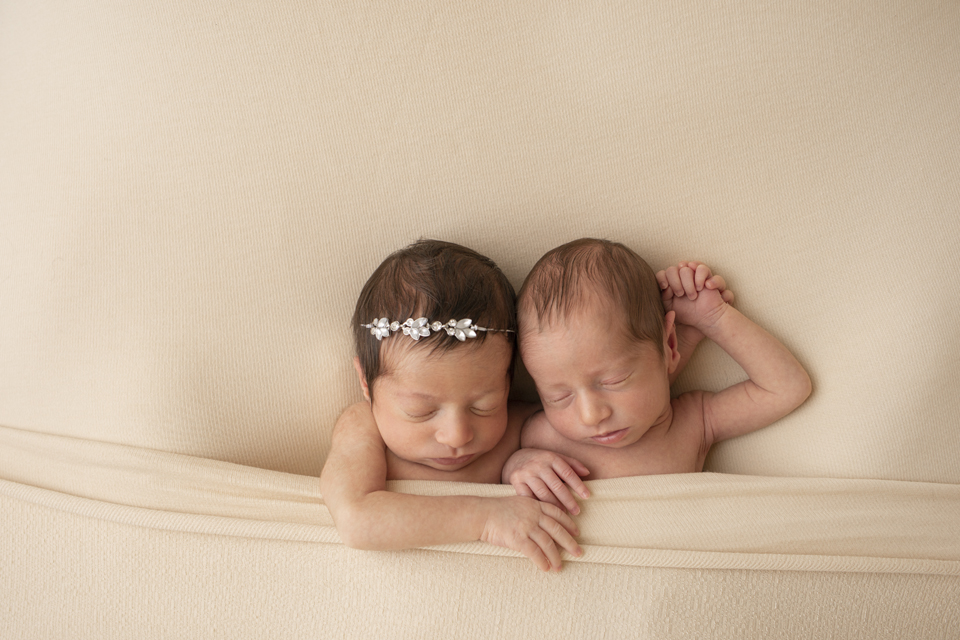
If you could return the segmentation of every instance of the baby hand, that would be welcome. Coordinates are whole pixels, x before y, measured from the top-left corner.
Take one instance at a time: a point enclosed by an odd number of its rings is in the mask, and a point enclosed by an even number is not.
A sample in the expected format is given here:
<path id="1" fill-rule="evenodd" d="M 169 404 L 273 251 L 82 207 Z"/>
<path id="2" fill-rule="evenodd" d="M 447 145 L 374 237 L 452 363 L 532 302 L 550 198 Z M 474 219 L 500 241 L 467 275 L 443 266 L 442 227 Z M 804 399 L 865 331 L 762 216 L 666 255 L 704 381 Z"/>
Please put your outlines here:
<path id="1" fill-rule="evenodd" d="M 503 469 L 503 480 L 512 484 L 519 496 L 535 498 L 566 510 L 571 514 L 578 515 L 580 509 L 571 490 L 584 499 L 589 497 L 589 491 L 580 478 L 589 474 L 589 470 L 579 461 L 561 454 L 545 450 L 525 448 L 517 451 L 508 460 Z"/>
<path id="2" fill-rule="evenodd" d="M 665 311 L 675 311 L 677 315 L 676 323 L 693 326 L 700 329 L 713 323 L 722 311 L 725 304 L 733 304 L 734 293 L 726 289 L 726 283 L 722 276 L 714 275 L 708 266 L 696 261 L 684 261 L 673 267 L 660 271 L 656 275 L 661 291 Z"/>
<path id="3" fill-rule="evenodd" d="M 482 541 L 517 551 L 530 558 L 542 571 L 559 570 L 561 566 L 560 547 L 577 557 L 582 556 L 582 550 L 572 536 L 579 535 L 579 529 L 570 517 L 556 506 L 525 497 L 514 497 L 489 499 L 489 509 L 481 537 Z"/>

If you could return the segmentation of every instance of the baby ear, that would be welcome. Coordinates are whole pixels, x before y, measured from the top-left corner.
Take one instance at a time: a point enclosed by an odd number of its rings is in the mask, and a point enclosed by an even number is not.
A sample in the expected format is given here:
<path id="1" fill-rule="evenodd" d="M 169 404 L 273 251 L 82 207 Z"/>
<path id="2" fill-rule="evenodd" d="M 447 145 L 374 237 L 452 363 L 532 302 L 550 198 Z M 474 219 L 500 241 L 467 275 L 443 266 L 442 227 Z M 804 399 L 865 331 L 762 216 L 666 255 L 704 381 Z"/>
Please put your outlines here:
<path id="1" fill-rule="evenodd" d="M 363 369 L 360 363 L 359 357 L 355 356 L 353 360 L 354 367 L 358 375 L 365 400 L 370 401 L 369 389 Z"/>
<path id="2" fill-rule="evenodd" d="M 678 341 L 675 318 L 676 312 L 672 310 L 666 313 L 664 323 L 664 341 L 663 350 L 668 374 L 672 374 L 676 369 L 679 364 L 681 357 L 678 348 Z"/>

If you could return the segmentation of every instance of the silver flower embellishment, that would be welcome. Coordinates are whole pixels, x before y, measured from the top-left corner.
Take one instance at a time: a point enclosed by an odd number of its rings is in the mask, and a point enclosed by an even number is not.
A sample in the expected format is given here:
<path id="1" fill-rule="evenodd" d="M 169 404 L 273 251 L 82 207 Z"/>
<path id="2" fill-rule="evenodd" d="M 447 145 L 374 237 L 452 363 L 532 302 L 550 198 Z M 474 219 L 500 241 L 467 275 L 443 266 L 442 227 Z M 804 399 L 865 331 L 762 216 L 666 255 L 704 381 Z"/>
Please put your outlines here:
<path id="1" fill-rule="evenodd" d="M 415 320 L 411 319 L 407 319 L 402 325 L 403 335 L 408 335 L 415 340 L 419 340 L 420 337 L 426 337 L 430 335 L 430 327 L 427 318 L 422 317 Z"/>
<path id="2" fill-rule="evenodd" d="M 475 329 L 476 327 L 472 325 L 472 319 L 462 319 L 458 321 L 451 319 L 444 327 L 448 335 L 454 336 L 460 341 L 464 341 L 468 338 L 476 338 L 477 336 Z"/>
<path id="3" fill-rule="evenodd" d="M 467 318 L 459 320 L 452 319 L 445 323 L 437 321 L 431 323 L 426 317 L 421 317 L 415 320 L 409 317 L 405 322 L 391 321 L 387 318 L 376 318 L 369 324 L 360 325 L 371 330 L 370 333 L 376 337 L 378 341 L 402 330 L 403 334 L 412 337 L 416 342 L 419 338 L 430 336 L 431 332 L 438 333 L 442 330 L 451 336 L 462 342 L 469 338 L 477 338 L 477 331 L 499 331 L 512 334 L 513 329 L 490 329 L 473 324 L 472 319 Z"/>
<path id="4" fill-rule="evenodd" d="M 371 324 L 364 326 L 370 328 L 370 333 L 376 337 L 378 341 L 385 337 L 389 337 L 391 329 L 388 318 L 375 318 Z"/>

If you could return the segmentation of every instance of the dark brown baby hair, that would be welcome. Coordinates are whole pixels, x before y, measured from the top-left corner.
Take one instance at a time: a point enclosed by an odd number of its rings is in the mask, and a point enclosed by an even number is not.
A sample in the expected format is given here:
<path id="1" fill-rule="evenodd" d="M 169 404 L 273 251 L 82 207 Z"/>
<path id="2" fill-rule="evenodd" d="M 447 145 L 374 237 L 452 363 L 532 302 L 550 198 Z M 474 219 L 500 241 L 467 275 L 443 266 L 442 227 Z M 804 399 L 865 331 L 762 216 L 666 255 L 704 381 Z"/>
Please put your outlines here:
<path id="1" fill-rule="evenodd" d="M 442 329 L 416 341 L 433 353 L 470 345 L 479 345 L 491 335 L 503 335 L 513 350 L 516 344 L 516 296 L 512 285 L 492 260 L 468 248 L 453 243 L 429 239 L 422 239 L 386 257 L 362 288 L 352 320 L 356 350 L 372 401 L 374 381 L 386 372 L 381 356 L 381 346 L 393 340 L 414 341 L 399 331 L 379 340 L 368 326 L 383 318 L 402 323 L 408 319 L 426 318 L 432 322 L 446 323 L 450 320 L 470 319 L 474 324 L 493 329 L 498 332 L 476 331 L 476 337 L 461 341 Z"/>

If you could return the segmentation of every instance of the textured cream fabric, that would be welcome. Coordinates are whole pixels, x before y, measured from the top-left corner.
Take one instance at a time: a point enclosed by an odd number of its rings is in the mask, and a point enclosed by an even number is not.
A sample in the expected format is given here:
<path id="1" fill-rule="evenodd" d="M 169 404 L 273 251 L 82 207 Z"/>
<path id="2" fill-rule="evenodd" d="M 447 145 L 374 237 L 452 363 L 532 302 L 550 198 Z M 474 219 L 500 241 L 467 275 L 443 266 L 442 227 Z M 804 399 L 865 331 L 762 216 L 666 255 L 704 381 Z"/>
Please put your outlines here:
<path id="1" fill-rule="evenodd" d="M 0 551 L 0 634 L 3 638 L 116 637 L 765 637 L 954 637 L 960 625 L 957 532 L 960 477 L 960 302 L 954 282 L 960 270 L 960 3 L 945 1 L 767 3 L 339 2 L 0 2 Z M 350 362 L 349 317 L 363 281 L 387 253 L 424 235 L 460 242 L 496 259 L 516 286 L 543 251 L 585 234 L 624 241 L 658 268 L 682 258 L 701 258 L 726 277 L 742 310 L 785 342 L 809 369 L 816 389 L 807 404 L 774 426 L 715 447 L 704 474 L 598 482 L 581 518 L 587 555 L 559 576 L 538 576 L 525 560 L 480 544 L 388 554 L 354 552 L 340 545 L 316 487 L 335 417 L 360 394 Z M 723 388 L 744 375 L 717 347 L 705 344 L 676 388 Z M 425 493 L 464 491 L 456 485 L 412 483 L 394 488 Z M 531 398 L 531 382 L 520 376 L 515 392 Z"/>
<path id="2" fill-rule="evenodd" d="M 774 478 L 705 473 L 589 481 L 592 497 L 584 502 L 577 521 L 583 531 L 579 540 L 588 552 L 578 562 L 665 567 L 936 574 L 960 576 L 960 485 L 882 481 Z M 187 456 L 0 428 L 0 465 L 8 482 L 0 481 L 0 493 L 82 515 L 168 530 L 311 542 L 340 542 L 316 479 Z M 391 483 L 392 490 L 429 495 L 513 496 L 512 486 L 407 481 Z M 520 556 L 513 552 L 477 542 L 442 547 L 460 552 Z"/>
<path id="3" fill-rule="evenodd" d="M 0 520 L 0 546 L 21 550 L 9 556 L 0 575 L 2 637 L 19 639 L 74 638 L 374 638 L 461 639 L 638 638 L 663 639 L 730 638 L 953 639 L 960 620 L 960 580 L 949 576 L 660 568 L 569 563 L 559 575 L 541 574 L 527 562 L 504 557 L 429 551 L 378 553 L 353 551 L 340 545 L 225 537 L 137 527 L 78 515 L 9 498 L 0 491 L 0 509 L 13 517 Z"/>

